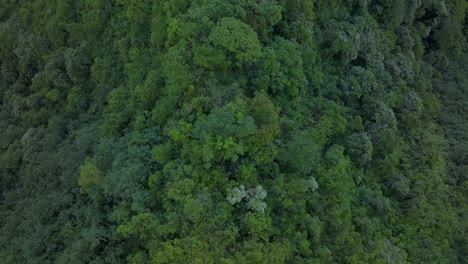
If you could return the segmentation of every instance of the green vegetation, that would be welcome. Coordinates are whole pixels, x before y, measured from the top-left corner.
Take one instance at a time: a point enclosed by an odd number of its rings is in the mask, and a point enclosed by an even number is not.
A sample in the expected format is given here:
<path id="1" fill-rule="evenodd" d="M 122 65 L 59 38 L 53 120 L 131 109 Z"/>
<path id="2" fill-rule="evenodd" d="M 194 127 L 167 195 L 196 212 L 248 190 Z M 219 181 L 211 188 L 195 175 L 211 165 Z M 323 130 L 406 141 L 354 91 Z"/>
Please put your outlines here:
<path id="1" fill-rule="evenodd" d="M 390 263 L 468 263 L 468 121 L 468 5 L 465 0 L 391 1 L 221 0 L 171 1 L 127 0 L 0 1 L 0 263 Z"/>

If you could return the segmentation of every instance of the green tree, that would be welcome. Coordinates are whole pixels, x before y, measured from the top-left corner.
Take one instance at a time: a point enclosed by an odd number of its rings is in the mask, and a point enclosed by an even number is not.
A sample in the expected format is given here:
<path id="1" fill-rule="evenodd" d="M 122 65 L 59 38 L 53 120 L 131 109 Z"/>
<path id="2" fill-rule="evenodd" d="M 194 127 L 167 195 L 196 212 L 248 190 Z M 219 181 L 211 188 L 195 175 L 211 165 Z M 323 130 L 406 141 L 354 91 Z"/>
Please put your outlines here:
<path id="1" fill-rule="evenodd" d="M 347 153 L 356 164 L 361 166 L 372 159 L 372 155 L 373 149 L 372 142 L 368 134 L 364 132 L 365 133 L 357 133 L 353 134 L 348 138 L 347 147 Z"/>
<path id="2" fill-rule="evenodd" d="M 248 25 L 239 20 L 232 18 L 222 18 L 213 29 L 208 38 L 214 46 L 219 48 L 224 51 L 226 57 L 230 58 L 238 67 L 244 64 L 250 64 L 259 60 L 262 56 L 261 47 L 258 37 L 254 30 Z"/>
<path id="3" fill-rule="evenodd" d="M 78 183 L 80 187 L 80 192 L 82 193 L 86 193 L 90 191 L 93 187 L 97 185 L 102 181 L 102 177 L 101 172 L 98 167 L 94 164 L 93 160 L 89 157 L 88 157 L 84 160 L 84 164 L 80 167 L 80 174 L 79 178 Z"/>

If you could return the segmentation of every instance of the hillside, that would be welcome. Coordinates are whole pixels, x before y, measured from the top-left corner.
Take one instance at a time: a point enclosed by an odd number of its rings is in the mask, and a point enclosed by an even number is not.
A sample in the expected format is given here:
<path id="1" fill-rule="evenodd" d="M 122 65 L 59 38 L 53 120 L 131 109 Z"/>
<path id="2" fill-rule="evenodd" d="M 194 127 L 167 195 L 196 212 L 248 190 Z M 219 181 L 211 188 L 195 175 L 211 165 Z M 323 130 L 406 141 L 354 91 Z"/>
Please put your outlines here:
<path id="1" fill-rule="evenodd" d="M 463 0 L 353 0 L 321 1 L 291 0 L 208 0 L 184 1 L 114 0 L 0 0 L 0 263 L 204 263 L 468 263 L 468 44 L 468 3 Z"/>

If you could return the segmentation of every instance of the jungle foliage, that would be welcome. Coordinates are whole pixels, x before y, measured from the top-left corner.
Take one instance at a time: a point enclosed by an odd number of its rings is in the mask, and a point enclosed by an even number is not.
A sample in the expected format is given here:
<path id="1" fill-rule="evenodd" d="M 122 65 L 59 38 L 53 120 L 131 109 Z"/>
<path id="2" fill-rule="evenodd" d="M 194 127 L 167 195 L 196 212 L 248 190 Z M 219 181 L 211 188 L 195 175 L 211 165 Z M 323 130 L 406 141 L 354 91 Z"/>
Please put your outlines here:
<path id="1" fill-rule="evenodd" d="M 295 0 L 158 0 L 38 0 L 22 1 L 0 0 L 0 263 L 390 263 L 468 263 L 468 181 L 468 45 L 468 3 L 463 0 L 355 0 L 319 1 Z"/>

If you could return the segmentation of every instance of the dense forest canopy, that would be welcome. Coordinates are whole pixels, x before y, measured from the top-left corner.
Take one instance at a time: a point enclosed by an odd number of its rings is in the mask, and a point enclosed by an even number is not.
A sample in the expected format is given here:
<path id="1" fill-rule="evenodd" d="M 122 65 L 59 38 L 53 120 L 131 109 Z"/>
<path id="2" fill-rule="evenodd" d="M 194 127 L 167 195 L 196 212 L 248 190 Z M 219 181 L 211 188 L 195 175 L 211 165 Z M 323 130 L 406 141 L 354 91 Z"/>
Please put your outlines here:
<path id="1" fill-rule="evenodd" d="M 468 181 L 468 3 L 464 0 L 347 0 L 325 1 L 295 0 L 109 0 L 0 0 L 0 263 L 390 263 L 468 263 Z"/>

